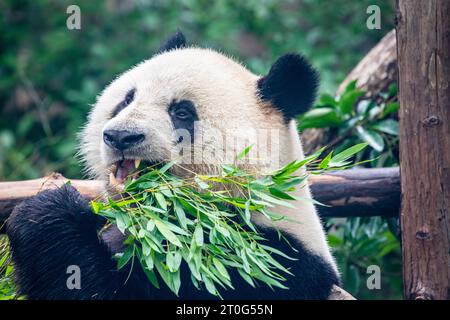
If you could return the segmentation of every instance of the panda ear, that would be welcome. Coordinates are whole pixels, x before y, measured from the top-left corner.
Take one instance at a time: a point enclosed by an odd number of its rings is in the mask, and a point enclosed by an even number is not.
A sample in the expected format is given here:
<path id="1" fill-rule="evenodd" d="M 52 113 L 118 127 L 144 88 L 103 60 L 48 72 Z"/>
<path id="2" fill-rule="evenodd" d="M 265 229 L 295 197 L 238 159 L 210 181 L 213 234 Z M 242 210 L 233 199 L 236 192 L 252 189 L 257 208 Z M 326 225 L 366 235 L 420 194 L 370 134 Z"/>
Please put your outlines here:
<path id="1" fill-rule="evenodd" d="M 184 48 L 186 45 L 186 39 L 182 32 L 178 30 L 168 38 L 164 44 L 160 47 L 159 52 L 160 53 L 168 51 L 175 49 Z"/>
<path id="2" fill-rule="evenodd" d="M 318 83 L 318 74 L 315 69 L 311 66 L 305 58 L 297 54 L 290 53 L 282 56 L 273 64 L 268 74 L 258 80 L 257 85 L 261 99 L 272 103 L 274 107 L 281 111 L 286 122 L 298 115 L 308 110 L 316 98 Z"/>

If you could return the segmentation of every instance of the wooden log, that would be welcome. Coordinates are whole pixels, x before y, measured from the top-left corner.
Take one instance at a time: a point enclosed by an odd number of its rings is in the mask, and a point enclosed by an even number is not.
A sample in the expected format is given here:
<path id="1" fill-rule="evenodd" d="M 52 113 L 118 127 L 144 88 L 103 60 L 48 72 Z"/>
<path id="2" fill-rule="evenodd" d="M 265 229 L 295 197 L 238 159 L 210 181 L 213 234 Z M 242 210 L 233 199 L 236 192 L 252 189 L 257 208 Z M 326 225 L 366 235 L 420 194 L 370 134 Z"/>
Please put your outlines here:
<path id="1" fill-rule="evenodd" d="M 319 176 L 313 176 L 309 179 L 314 199 L 329 207 L 317 206 L 319 213 L 322 217 L 341 217 L 376 216 L 394 217 L 398 216 L 400 207 L 400 180 L 398 168 L 376 168 L 372 169 L 358 169 L 339 171 Z"/>
<path id="2" fill-rule="evenodd" d="M 333 285 L 330 296 L 329 296 L 328 300 L 356 300 L 352 295 L 343 289 L 335 285 Z"/>
<path id="3" fill-rule="evenodd" d="M 401 220 L 403 261 L 404 293 L 405 299 L 450 299 L 450 110 L 450 0 L 399 0 L 398 4 L 397 17 L 397 34 L 399 74 L 401 183 L 402 187 Z"/>
<path id="4" fill-rule="evenodd" d="M 398 168 L 387 168 L 383 169 L 355 169 L 309 177 L 311 189 L 316 200 L 331 207 L 319 206 L 319 212 L 322 217 L 382 216 L 397 216 L 399 208 L 400 181 Z M 25 199 L 33 196 L 45 189 L 60 187 L 69 180 L 58 174 L 54 173 L 44 178 L 24 181 L 0 182 L 0 226 L 2 226 L 15 206 Z M 85 196 L 90 199 L 100 196 L 103 192 L 104 182 L 96 180 L 70 180 L 71 184 Z"/>
<path id="5" fill-rule="evenodd" d="M 395 30 L 392 30 L 382 38 L 378 44 L 374 47 L 368 53 L 347 76 L 342 83 L 338 86 L 337 94 L 341 94 L 349 83 L 354 80 L 357 80 L 356 86 L 361 89 L 367 92 L 367 97 L 374 97 L 388 89 L 391 84 L 397 82 L 397 62 L 396 39 Z"/>
<path id="6" fill-rule="evenodd" d="M 26 199 L 35 195 L 42 190 L 56 188 L 61 186 L 69 181 L 79 192 L 88 198 L 93 199 L 102 194 L 104 182 L 96 180 L 70 180 L 57 173 L 53 173 L 45 177 L 38 179 L 20 181 L 0 182 L 0 234 L 3 230 L 3 227 L 6 220 L 16 205 Z"/>

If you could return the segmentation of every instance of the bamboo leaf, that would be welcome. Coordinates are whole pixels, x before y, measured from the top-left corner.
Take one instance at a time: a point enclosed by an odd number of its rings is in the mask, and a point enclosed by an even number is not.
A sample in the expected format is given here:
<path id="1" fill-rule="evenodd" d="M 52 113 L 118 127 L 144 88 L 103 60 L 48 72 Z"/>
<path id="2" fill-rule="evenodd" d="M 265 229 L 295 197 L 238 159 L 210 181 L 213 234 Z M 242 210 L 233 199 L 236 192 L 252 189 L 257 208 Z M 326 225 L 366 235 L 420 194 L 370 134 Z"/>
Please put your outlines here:
<path id="1" fill-rule="evenodd" d="M 180 241 L 174 233 L 168 229 L 164 223 L 158 220 L 154 220 L 155 225 L 156 227 L 167 240 L 173 244 L 179 247 L 182 247 L 182 245 Z"/>
<path id="2" fill-rule="evenodd" d="M 167 210 L 167 203 L 164 196 L 160 193 L 158 192 L 157 191 L 154 195 L 157 201 L 157 202 L 163 210 Z"/>
<path id="3" fill-rule="evenodd" d="M 368 143 L 362 143 L 355 145 L 343 151 L 332 157 L 329 163 L 329 166 L 338 166 L 342 163 L 346 161 L 359 152 L 367 147 Z"/>
<path id="4" fill-rule="evenodd" d="M 125 252 L 121 254 L 119 259 L 118 262 L 118 268 L 119 270 L 123 268 L 130 260 L 133 256 L 134 252 L 134 246 L 131 246 L 127 248 Z"/>
<path id="5" fill-rule="evenodd" d="M 195 228 L 194 234 L 194 238 L 198 246 L 202 246 L 204 242 L 203 234 L 203 230 L 202 227 L 200 223 L 198 223 Z"/>

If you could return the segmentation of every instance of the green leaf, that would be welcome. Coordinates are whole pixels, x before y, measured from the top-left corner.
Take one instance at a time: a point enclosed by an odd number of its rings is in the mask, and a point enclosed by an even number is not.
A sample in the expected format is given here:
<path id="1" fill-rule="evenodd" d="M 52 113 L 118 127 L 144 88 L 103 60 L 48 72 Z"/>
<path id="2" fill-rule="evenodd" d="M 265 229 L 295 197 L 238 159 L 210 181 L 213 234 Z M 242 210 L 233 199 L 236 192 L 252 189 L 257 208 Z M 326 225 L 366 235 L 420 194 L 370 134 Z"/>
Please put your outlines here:
<path id="1" fill-rule="evenodd" d="M 337 106 L 337 102 L 334 97 L 328 94 L 321 94 L 318 101 L 317 105 L 323 107 L 329 106 L 333 107 Z"/>
<path id="2" fill-rule="evenodd" d="M 355 105 L 359 98 L 363 96 L 365 92 L 357 90 L 353 90 L 351 91 L 345 92 L 339 100 L 338 105 L 339 108 L 343 115 L 344 114 L 351 114 Z"/>
<path id="3" fill-rule="evenodd" d="M 253 191 L 253 193 L 261 199 L 277 205 L 279 205 L 291 208 L 295 208 L 291 203 L 284 201 L 278 199 L 268 195 L 259 191 Z"/>
<path id="4" fill-rule="evenodd" d="M 150 270 L 146 268 L 142 268 L 146 276 L 150 282 L 155 288 L 160 289 L 160 287 L 157 279 L 155 274 L 153 270 Z"/>
<path id="5" fill-rule="evenodd" d="M 250 223 L 251 218 L 250 205 L 250 200 L 247 200 L 245 204 L 244 219 L 247 223 Z"/>
<path id="6" fill-rule="evenodd" d="M 339 166 L 339 164 L 346 161 L 354 155 L 358 153 L 367 147 L 368 143 L 361 143 L 356 145 L 355 145 L 339 153 L 332 157 L 329 163 L 329 166 Z"/>
<path id="7" fill-rule="evenodd" d="M 340 118 L 334 109 L 330 108 L 314 108 L 307 112 L 300 118 L 299 123 L 299 129 L 302 130 L 309 128 L 316 128 L 333 127 L 338 125 L 342 122 Z"/>
<path id="8" fill-rule="evenodd" d="M 155 266 L 158 272 L 163 280 L 172 292 L 174 292 L 178 297 L 178 293 L 180 286 L 180 273 L 178 269 L 178 271 L 173 273 L 169 271 L 167 267 L 163 265 L 160 261 L 160 259 L 155 259 Z"/>
<path id="9" fill-rule="evenodd" d="M 388 91 L 388 93 L 390 97 L 393 97 L 397 95 L 398 91 L 398 87 L 397 83 L 393 83 L 389 86 Z"/>
<path id="10" fill-rule="evenodd" d="M 382 113 L 383 117 L 385 117 L 389 115 L 398 111 L 400 107 L 400 104 L 398 102 L 394 102 L 392 103 L 388 103 L 383 109 Z"/>
<path id="11" fill-rule="evenodd" d="M 330 152 L 320 163 L 319 166 L 320 169 L 324 169 L 328 167 L 328 165 L 331 160 L 333 153 L 334 152 Z"/>
<path id="12" fill-rule="evenodd" d="M 174 201 L 174 207 L 175 213 L 180 223 L 182 228 L 185 229 L 187 228 L 187 220 L 183 207 L 176 201 Z"/>
<path id="13" fill-rule="evenodd" d="M 240 252 L 240 256 L 243 262 L 243 267 L 246 273 L 247 272 L 249 275 L 251 272 L 250 265 L 247 258 L 246 253 L 244 249 L 243 248 Z"/>
<path id="14" fill-rule="evenodd" d="M 151 220 L 148 220 L 146 227 L 146 230 L 150 232 L 153 231 L 154 227 L 155 227 L 155 223 Z"/>
<path id="15" fill-rule="evenodd" d="M 131 222 L 129 218 L 126 214 L 119 211 L 116 215 L 116 224 L 119 230 L 124 234 L 126 229 L 130 226 Z"/>
<path id="16" fill-rule="evenodd" d="M 215 226 L 217 231 L 222 234 L 225 238 L 229 238 L 230 237 L 230 233 L 227 229 L 223 227 L 218 224 Z"/>
<path id="17" fill-rule="evenodd" d="M 379 152 L 382 152 L 384 149 L 384 141 L 382 137 L 379 134 L 372 130 L 367 130 L 360 126 L 359 126 L 355 129 L 357 129 L 357 133 L 360 138 L 364 141 L 365 141 L 374 149 Z"/>
<path id="18" fill-rule="evenodd" d="M 97 214 L 104 208 L 104 204 L 99 202 L 91 201 L 91 205 L 93 212 Z"/>
<path id="19" fill-rule="evenodd" d="M 251 145 L 247 147 L 240 153 L 238 155 L 236 158 L 238 160 L 240 160 L 244 158 L 249 152 L 253 146 L 254 145 Z"/>
<path id="20" fill-rule="evenodd" d="M 215 266 L 222 276 L 229 280 L 230 280 L 230 278 L 229 274 L 226 269 L 224 265 L 217 259 L 213 257 L 213 262 L 214 266 Z"/>
<path id="21" fill-rule="evenodd" d="M 337 247 L 342 245 L 343 241 L 344 240 L 337 236 L 332 234 L 328 234 L 327 238 L 328 240 L 329 245 L 332 247 Z"/>
<path id="22" fill-rule="evenodd" d="M 372 126 L 373 129 L 392 135 L 397 136 L 399 132 L 399 123 L 395 120 L 391 119 L 388 119 L 381 121 Z"/>
<path id="23" fill-rule="evenodd" d="M 218 292 L 213 282 L 204 274 L 202 275 L 202 279 L 208 292 L 213 295 L 217 296 L 218 294 Z"/>
<path id="24" fill-rule="evenodd" d="M 296 200 L 295 198 L 287 193 L 280 190 L 274 187 L 269 187 L 271 188 L 268 188 L 271 194 L 276 197 L 280 199 L 291 200 Z"/>
<path id="25" fill-rule="evenodd" d="M 197 176 L 194 179 L 199 187 L 202 189 L 206 189 L 210 188 L 210 185 L 202 180 L 202 179 Z"/>
<path id="26" fill-rule="evenodd" d="M 238 272 L 242 278 L 254 288 L 255 288 L 255 285 L 252 279 L 253 278 L 249 276 L 249 274 L 242 270 L 243 269 L 237 268 Z"/>
<path id="27" fill-rule="evenodd" d="M 204 242 L 203 233 L 203 229 L 200 223 L 198 223 L 195 228 L 194 234 L 194 238 L 198 246 L 202 246 Z"/>
<path id="28" fill-rule="evenodd" d="M 142 252 L 145 257 L 150 256 L 151 252 L 151 247 L 147 244 L 148 243 L 144 241 L 143 243 L 142 241 Z"/>
<path id="29" fill-rule="evenodd" d="M 162 209 L 167 210 L 167 203 L 164 196 L 162 196 L 164 195 L 158 192 L 154 192 L 156 193 L 154 195 L 158 203 Z"/>
<path id="30" fill-rule="evenodd" d="M 157 213 L 166 213 L 166 210 L 163 210 L 163 209 L 148 205 L 144 205 L 146 206 L 141 206 L 142 209 L 156 212 Z"/>
<path id="31" fill-rule="evenodd" d="M 179 247 L 182 247 L 182 245 L 180 241 L 176 235 L 171 231 L 167 228 L 167 227 L 163 222 L 158 220 L 154 220 L 155 225 L 159 232 L 170 242 L 175 245 Z"/>
<path id="32" fill-rule="evenodd" d="M 282 289 L 288 289 L 287 287 L 283 285 L 278 281 L 271 277 L 263 273 L 258 269 L 257 268 L 255 274 L 254 272 L 254 277 L 262 281 L 271 287 L 272 286 L 278 287 Z"/>
<path id="33" fill-rule="evenodd" d="M 129 261 L 133 256 L 134 254 L 134 246 L 129 246 L 123 254 L 119 255 L 120 257 L 118 261 L 118 269 L 122 269 Z"/>
<path id="34" fill-rule="evenodd" d="M 145 236 L 145 230 L 144 229 L 140 229 L 138 233 L 138 238 L 144 238 Z"/>
<path id="35" fill-rule="evenodd" d="M 157 171 L 161 174 L 163 174 L 175 164 L 177 160 L 173 160 L 167 163 L 160 169 Z"/>
<path id="36" fill-rule="evenodd" d="M 272 247 L 264 245 L 262 245 L 260 246 L 266 250 L 283 257 L 289 260 L 293 260 L 294 261 L 299 259 L 293 258 L 287 255 L 281 251 Z"/>
<path id="37" fill-rule="evenodd" d="M 181 264 L 182 258 L 180 252 L 176 251 L 174 252 L 168 252 L 166 256 L 166 263 L 168 268 L 170 272 L 176 272 L 179 268 Z"/>
<path id="38" fill-rule="evenodd" d="M 358 115 L 365 116 L 370 109 L 374 106 L 374 102 L 370 100 L 362 100 L 358 102 L 356 109 Z"/>
<path id="39" fill-rule="evenodd" d="M 344 90 L 344 93 L 347 93 L 355 90 L 356 88 L 356 86 L 357 80 L 354 80 L 350 81 L 347 85 Z"/>

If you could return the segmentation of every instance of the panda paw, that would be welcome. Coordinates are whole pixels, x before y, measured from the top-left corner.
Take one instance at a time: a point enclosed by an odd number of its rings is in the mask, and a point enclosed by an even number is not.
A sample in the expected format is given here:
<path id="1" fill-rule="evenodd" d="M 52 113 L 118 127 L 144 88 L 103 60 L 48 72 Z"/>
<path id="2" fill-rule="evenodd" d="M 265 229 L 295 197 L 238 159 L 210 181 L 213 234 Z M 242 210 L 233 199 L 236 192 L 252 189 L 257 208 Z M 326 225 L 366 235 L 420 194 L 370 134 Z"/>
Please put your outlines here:
<path id="1" fill-rule="evenodd" d="M 35 233 L 44 233 L 48 236 L 56 231 L 64 228 L 68 228 L 68 225 L 90 229 L 94 226 L 99 225 L 99 218 L 93 214 L 88 203 L 74 187 L 67 184 L 60 188 L 56 189 L 42 191 L 35 196 L 25 200 L 14 209 L 7 222 L 6 231 L 10 239 L 19 239 L 25 237 L 29 240 Z"/>
<path id="2" fill-rule="evenodd" d="M 102 224 L 100 218 L 91 211 L 89 204 L 73 186 L 65 185 L 60 188 L 42 191 L 35 196 L 24 201 L 13 210 L 6 224 L 6 229 L 13 255 L 20 260 L 30 262 L 39 254 L 44 252 L 48 253 L 52 252 L 56 255 L 66 254 L 77 249 L 84 241 L 98 242 L 97 230 Z M 49 256 L 50 260 L 55 256 Z"/>
<path id="3" fill-rule="evenodd" d="M 114 269 L 115 264 L 107 247 L 99 238 L 97 230 L 102 224 L 102 220 L 91 211 L 89 204 L 79 193 L 76 189 L 68 184 L 58 189 L 44 191 L 33 197 L 26 200 L 14 209 L 7 223 L 6 230 L 10 243 L 13 261 L 15 265 L 16 282 L 19 287 L 20 294 L 26 295 L 30 299 L 89 299 L 93 297 L 111 297 L 118 286 L 116 276 L 109 271 Z M 71 290 L 66 286 L 67 274 L 67 268 L 75 264 L 82 271 L 84 280 L 91 285 L 81 290 Z"/>

